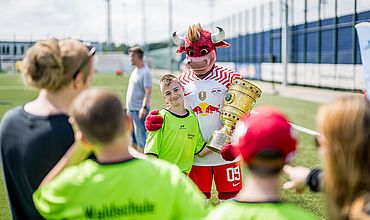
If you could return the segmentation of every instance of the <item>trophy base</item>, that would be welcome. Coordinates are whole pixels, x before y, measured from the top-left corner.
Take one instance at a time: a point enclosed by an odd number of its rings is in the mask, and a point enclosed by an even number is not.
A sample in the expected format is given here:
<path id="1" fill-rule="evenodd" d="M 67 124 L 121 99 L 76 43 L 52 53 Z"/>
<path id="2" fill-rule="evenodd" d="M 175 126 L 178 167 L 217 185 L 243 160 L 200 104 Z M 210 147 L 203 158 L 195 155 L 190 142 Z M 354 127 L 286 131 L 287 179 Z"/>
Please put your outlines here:
<path id="1" fill-rule="evenodd" d="M 213 151 L 220 154 L 221 152 L 221 148 L 225 145 L 230 143 L 231 141 L 231 136 L 224 131 L 222 130 L 218 131 L 214 131 L 212 135 L 207 144 L 207 147 Z"/>

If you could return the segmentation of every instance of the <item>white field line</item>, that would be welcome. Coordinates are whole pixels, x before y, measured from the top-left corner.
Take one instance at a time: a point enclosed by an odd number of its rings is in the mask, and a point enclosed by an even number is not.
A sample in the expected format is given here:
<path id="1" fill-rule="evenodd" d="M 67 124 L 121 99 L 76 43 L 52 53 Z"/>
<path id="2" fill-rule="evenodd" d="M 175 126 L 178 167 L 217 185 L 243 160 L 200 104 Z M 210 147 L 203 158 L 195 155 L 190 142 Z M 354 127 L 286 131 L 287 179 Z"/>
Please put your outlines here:
<path id="1" fill-rule="evenodd" d="M 292 128 L 303 133 L 314 136 L 316 135 L 320 135 L 320 133 L 316 131 L 300 126 L 292 123 L 288 123 L 292 126 Z M 259 113 L 253 110 L 252 109 L 251 114 L 259 114 Z"/>
<path id="2" fill-rule="evenodd" d="M 320 135 L 320 133 L 316 131 L 303 127 L 296 125 L 292 123 L 290 123 L 293 128 L 298 131 L 302 132 L 306 134 L 312 135 L 313 136 Z"/>

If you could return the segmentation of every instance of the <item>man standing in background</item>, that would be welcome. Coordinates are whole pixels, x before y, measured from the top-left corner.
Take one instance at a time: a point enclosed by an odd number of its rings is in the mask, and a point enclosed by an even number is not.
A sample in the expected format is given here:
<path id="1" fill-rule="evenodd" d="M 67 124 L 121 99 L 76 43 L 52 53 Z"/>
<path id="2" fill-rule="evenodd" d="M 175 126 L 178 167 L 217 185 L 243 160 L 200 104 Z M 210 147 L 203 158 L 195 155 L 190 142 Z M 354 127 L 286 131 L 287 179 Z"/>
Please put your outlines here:
<path id="1" fill-rule="evenodd" d="M 152 83 L 152 76 L 149 68 L 145 65 L 143 60 L 144 52 L 141 48 L 137 47 L 129 48 L 129 57 L 131 64 L 135 67 L 130 77 L 127 91 L 126 96 L 126 106 L 128 114 L 132 117 L 134 126 L 132 137 L 133 145 L 139 152 L 143 152 L 145 146 L 146 136 L 146 132 L 144 124 L 145 118 L 149 112 L 151 95 Z"/>

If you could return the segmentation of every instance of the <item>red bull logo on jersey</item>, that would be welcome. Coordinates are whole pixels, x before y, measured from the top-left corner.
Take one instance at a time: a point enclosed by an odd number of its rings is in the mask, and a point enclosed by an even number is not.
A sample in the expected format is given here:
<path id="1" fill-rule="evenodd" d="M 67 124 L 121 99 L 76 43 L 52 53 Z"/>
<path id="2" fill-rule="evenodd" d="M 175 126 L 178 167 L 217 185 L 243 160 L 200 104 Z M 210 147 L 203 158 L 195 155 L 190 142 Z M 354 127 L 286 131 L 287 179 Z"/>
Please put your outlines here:
<path id="1" fill-rule="evenodd" d="M 219 104 L 216 106 L 214 106 L 210 104 L 203 102 L 193 108 L 193 112 L 198 115 L 205 116 L 209 115 L 207 114 L 221 113 L 220 104 Z"/>
<path id="2" fill-rule="evenodd" d="M 221 88 L 212 88 L 211 93 L 212 94 L 222 94 L 223 92 Z"/>

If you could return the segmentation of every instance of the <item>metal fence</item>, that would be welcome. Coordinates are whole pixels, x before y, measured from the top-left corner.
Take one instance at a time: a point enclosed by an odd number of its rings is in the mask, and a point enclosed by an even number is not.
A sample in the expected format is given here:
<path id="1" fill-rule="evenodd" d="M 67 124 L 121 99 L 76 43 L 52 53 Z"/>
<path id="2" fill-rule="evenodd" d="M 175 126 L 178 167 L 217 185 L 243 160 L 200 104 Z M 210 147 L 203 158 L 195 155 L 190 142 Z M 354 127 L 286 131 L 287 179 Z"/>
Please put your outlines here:
<path id="1" fill-rule="evenodd" d="M 360 53 L 357 40 L 355 33 L 354 24 L 364 21 L 370 21 L 370 0 L 364 0 L 287 0 L 289 25 L 288 30 L 288 63 L 348 64 L 361 64 Z M 272 1 L 267 4 L 240 12 L 216 21 L 205 27 L 213 29 L 215 24 L 226 28 L 227 37 L 226 41 L 230 42 L 232 46 L 227 50 L 220 49 L 218 52 L 218 61 L 244 63 L 282 62 L 282 51 L 281 40 L 283 20 L 283 6 L 286 1 Z"/>

